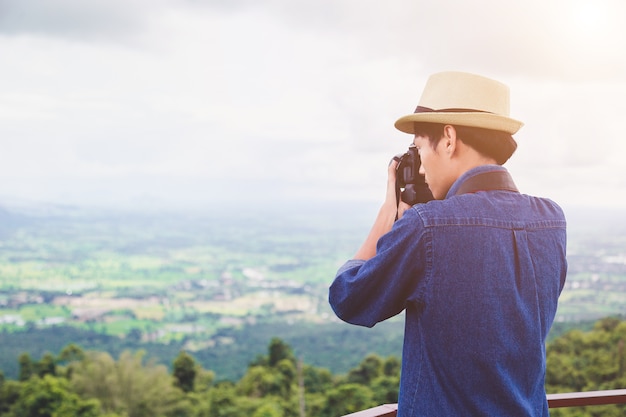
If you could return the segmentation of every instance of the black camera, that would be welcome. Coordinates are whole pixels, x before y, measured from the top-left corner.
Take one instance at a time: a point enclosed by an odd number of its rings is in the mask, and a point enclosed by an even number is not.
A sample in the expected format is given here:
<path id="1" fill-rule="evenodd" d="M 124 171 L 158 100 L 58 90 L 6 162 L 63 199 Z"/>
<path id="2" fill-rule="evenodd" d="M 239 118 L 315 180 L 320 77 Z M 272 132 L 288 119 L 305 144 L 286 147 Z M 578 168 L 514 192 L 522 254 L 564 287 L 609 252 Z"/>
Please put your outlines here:
<path id="1" fill-rule="evenodd" d="M 398 161 L 396 172 L 396 198 L 398 203 L 400 199 L 411 206 L 418 203 L 425 203 L 434 199 L 431 192 L 426 183 L 424 176 L 419 174 L 419 170 L 421 163 L 419 153 L 416 147 L 412 143 L 406 153 L 397 155 L 393 159 Z"/>

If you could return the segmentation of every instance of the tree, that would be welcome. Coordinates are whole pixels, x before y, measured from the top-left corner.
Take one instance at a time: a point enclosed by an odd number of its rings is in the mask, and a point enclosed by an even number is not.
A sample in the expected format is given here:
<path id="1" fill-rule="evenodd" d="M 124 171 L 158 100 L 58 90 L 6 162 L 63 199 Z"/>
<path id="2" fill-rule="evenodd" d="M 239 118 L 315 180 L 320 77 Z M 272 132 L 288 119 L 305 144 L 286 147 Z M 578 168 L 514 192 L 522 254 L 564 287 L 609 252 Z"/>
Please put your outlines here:
<path id="1" fill-rule="evenodd" d="M 56 361 L 54 357 L 51 353 L 46 353 L 39 362 L 35 364 L 35 368 L 38 376 L 41 377 L 48 375 L 56 376 Z"/>
<path id="2" fill-rule="evenodd" d="M 25 352 L 20 355 L 18 359 L 19 367 L 19 375 L 18 377 L 19 381 L 25 381 L 29 379 L 34 373 L 34 365 L 32 359 L 28 353 Z"/>
<path id="3" fill-rule="evenodd" d="M 11 409 L 10 415 L 18 417 L 99 417 L 99 403 L 95 400 L 83 400 L 76 394 L 71 391 L 68 381 L 62 378 L 58 378 L 51 375 L 45 375 L 43 378 L 35 377 L 29 379 L 28 381 L 22 382 L 19 397 Z"/>
<path id="4" fill-rule="evenodd" d="M 375 354 L 371 354 L 364 359 L 359 366 L 348 373 L 348 382 L 364 385 L 369 385 L 376 378 L 382 375 L 383 369 L 383 362 L 381 358 Z"/>
<path id="5" fill-rule="evenodd" d="M 273 393 L 286 399 L 290 399 L 295 389 L 297 382 L 297 369 L 292 359 L 285 358 L 279 361 L 276 366 L 276 371 L 278 383 L 278 391 Z"/>
<path id="6" fill-rule="evenodd" d="M 624 342 L 626 338 L 626 322 L 613 318 L 608 318 L 596 322 L 592 331 L 585 333 L 579 330 L 573 330 L 554 340 L 547 347 L 546 391 L 550 393 L 572 392 L 617 389 L 626 386 L 626 375 L 624 375 Z M 583 407 L 568 409 L 556 409 L 550 413 L 556 417 L 574 416 L 579 417 L 614 417 L 626 415 L 626 405 L 610 405 L 606 406 Z"/>
<path id="7" fill-rule="evenodd" d="M 290 400 L 296 391 L 297 373 L 295 365 L 288 359 L 283 359 L 274 366 L 276 367 L 256 366 L 249 368 L 246 374 L 242 377 L 237 386 L 239 394 L 253 398 L 260 398 L 272 396 L 286 400 Z"/>
<path id="8" fill-rule="evenodd" d="M 197 365 L 193 357 L 186 352 L 181 350 L 173 363 L 173 375 L 175 379 L 175 385 L 187 393 L 194 390 L 195 379 L 197 374 Z"/>
<path id="9" fill-rule="evenodd" d="M 390 356 L 384 361 L 383 368 L 383 373 L 385 376 L 396 377 L 400 376 L 401 367 L 401 363 L 398 357 L 394 356 Z"/>
<path id="10" fill-rule="evenodd" d="M 328 369 L 309 366 L 304 366 L 303 373 L 304 383 L 305 389 L 307 393 L 324 393 L 333 386 L 333 375 Z"/>
<path id="11" fill-rule="evenodd" d="M 67 345 L 63 348 L 58 356 L 56 361 L 57 365 L 61 365 L 57 371 L 60 375 L 64 375 L 67 379 L 71 378 L 72 370 L 72 366 L 85 358 L 85 352 L 77 345 L 72 343 Z"/>
<path id="12" fill-rule="evenodd" d="M 295 357 L 290 346 L 282 341 L 280 338 L 276 338 L 271 339 L 268 349 L 268 363 L 270 367 L 274 367 L 281 361 L 284 359 L 291 360 L 295 365 Z"/>
<path id="13" fill-rule="evenodd" d="M 60 363 L 68 364 L 72 362 L 76 362 L 84 359 L 86 353 L 80 347 L 75 344 L 71 343 L 64 347 L 56 360 Z"/>
<path id="14" fill-rule="evenodd" d="M 143 333 L 142 333 L 141 329 L 134 327 L 127 333 L 126 338 L 129 342 L 133 343 L 137 343 L 141 342 L 142 337 Z"/>
<path id="15" fill-rule="evenodd" d="M 4 416 L 7 411 L 16 403 L 19 398 L 21 386 L 21 382 L 10 380 L 5 380 L 0 386 L 0 415 Z"/>
<path id="16" fill-rule="evenodd" d="M 279 382 L 278 384 L 276 373 L 271 370 L 267 367 L 260 366 L 256 366 L 248 369 L 245 375 L 240 380 L 237 385 L 238 389 L 238 394 L 247 396 L 248 397 L 261 398 L 280 391 Z"/>
<path id="17" fill-rule="evenodd" d="M 165 366 L 150 362 L 143 364 L 144 351 L 139 351 L 134 354 L 126 350 L 120 356 L 116 363 L 108 354 L 99 352 L 88 352 L 83 360 L 75 365 L 72 372 L 71 381 L 76 391 L 85 397 L 99 399 L 105 412 L 125 414 L 129 417 L 171 416 L 188 413 L 188 405 L 184 398 L 183 392 L 174 386 L 173 376 L 169 375 Z"/>
<path id="18" fill-rule="evenodd" d="M 375 403 L 382 404 L 397 403 L 398 401 L 400 377 L 398 376 L 382 376 L 373 380 L 371 387 Z"/>
<path id="19" fill-rule="evenodd" d="M 266 402 L 256 409 L 252 417 L 283 417 L 284 413 L 282 409 L 279 405 L 274 402 Z"/>
<path id="20" fill-rule="evenodd" d="M 244 417 L 244 414 L 237 408 L 238 401 L 238 397 L 236 393 L 234 384 L 227 382 L 216 385 L 210 392 L 210 402 L 211 404 L 209 412 L 209 417 Z"/>
<path id="21" fill-rule="evenodd" d="M 327 395 L 327 401 L 322 413 L 322 417 L 335 417 L 344 415 L 370 408 L 376 405 L 373 400 L 371 391 L 368 387 L 354 383 L 348 383 L 339 386 L 329 391 Z"/>

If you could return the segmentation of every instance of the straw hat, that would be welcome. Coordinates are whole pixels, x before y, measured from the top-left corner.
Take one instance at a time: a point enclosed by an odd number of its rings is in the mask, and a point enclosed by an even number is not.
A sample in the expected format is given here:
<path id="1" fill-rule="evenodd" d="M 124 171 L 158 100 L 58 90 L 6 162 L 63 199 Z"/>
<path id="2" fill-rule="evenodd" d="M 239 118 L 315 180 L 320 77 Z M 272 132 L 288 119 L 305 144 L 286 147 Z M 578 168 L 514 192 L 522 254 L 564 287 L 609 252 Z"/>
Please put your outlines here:
<path id="1" fill-rule="evenodd" d="M 395 123 L 395 127 L 399 130 L 406 133 L 414 133 L 414 122 L 420 122 L 439 123 L 482 128 L 507 132 L 512 135 L 522 127 L 523 123 L 509 117 L 509 87 L 499 82 L 482 76 L 460 72 L 441 72 L 430 76 L 424 89 L 418 105 L 414 113 L 400 118 Z"/>

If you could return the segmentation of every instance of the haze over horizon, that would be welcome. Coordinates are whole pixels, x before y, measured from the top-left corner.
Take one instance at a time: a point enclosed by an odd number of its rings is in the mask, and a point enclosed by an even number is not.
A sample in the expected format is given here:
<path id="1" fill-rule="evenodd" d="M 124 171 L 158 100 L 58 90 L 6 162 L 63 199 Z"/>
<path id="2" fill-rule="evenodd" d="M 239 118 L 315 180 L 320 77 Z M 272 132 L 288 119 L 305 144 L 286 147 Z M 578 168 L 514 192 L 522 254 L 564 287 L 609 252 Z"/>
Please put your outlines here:
<path id="1" fill-rule="evenodd" d="M 520 148 L 507 164 L 521 192 L 550 197 L 564 206 L 589 206 L 618 209 L 626 207 L 626 144 L 620 130 L 626 92 L 626 4 L 617 0 L 491 1 L 439 1 L 307 0 L 292 2 L 285 0 L 92 0 L 0 0 L 0 206 L 11 201 L 47 202 L 114 207 L 198 207 L 231 203 L 236 207 L 249 201 L 380 201 L 384 195 L 386 166 L 391 156 L 404 151 L 412 138 L 392 127 L 397 118 L 413 111 L 428 75 L 445 69 L 475 72 L 509 84 L 511 91 L 511 116 L 526 123 L 516 136 Z"/>

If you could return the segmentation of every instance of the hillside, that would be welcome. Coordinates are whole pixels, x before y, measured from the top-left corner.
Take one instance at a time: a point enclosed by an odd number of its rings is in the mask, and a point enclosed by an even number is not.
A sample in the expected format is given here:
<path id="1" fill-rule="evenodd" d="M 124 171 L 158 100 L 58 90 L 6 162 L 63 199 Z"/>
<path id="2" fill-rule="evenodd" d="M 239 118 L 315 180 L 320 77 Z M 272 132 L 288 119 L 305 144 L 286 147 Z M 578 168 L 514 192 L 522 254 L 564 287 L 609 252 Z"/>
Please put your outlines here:
<path id="1" fill-rule="evenodd" d="M 23 350 L 37 356 L 47 350 L 57 350 L 71 342 L 117 354 L 126 348 L 145 348 L 149 355 L 165 363 L 181 348 L 194 353 L 203 366 L 216 371 L 218 378 L 236 380 L 274 335 L 291 343 L 296 353 L 312 364 L 342 372 L 356 365 L 359 357 L 371 352 L 383 355 L 400 354 L 402 319 L 378 325 L 372 330 L 353 327 L 337 321 L 327 304 L 327 288 L 339 264 L 350 257 L 366 233 L 377 207 L 360 204 L 358 213 L 345 206 L 320 205 L 285 207 L 280 211 L 251 207 L 243 212 L 228 211 L 131 213 L 55 206 L 3 209 L 0 214 L 4 220 L 0 266 L 0 366 L 10 378 L 16 375 L 15 357 Z M 619 214 L 569 210 L 568 282 L 560 302 L 555 332 L 611 315 L 626 314 L 626 233 Z"/>

